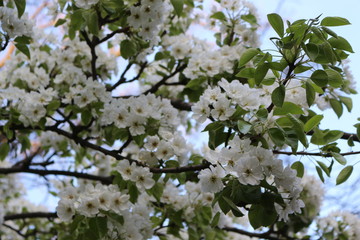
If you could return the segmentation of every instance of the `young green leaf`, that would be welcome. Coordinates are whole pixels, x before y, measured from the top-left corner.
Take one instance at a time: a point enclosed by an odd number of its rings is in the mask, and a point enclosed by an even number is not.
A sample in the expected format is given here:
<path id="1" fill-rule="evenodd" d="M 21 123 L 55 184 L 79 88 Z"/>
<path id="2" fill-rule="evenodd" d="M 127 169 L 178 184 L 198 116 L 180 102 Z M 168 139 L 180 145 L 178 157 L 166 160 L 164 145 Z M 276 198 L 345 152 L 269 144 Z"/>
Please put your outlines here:
<path id="1" fill-rule="evenodd" d="M 252 126 L 253 125 L 247 122 L 242 120 L 238 120 L 237 125 L 239 131 L 244 134 L 247 134 L 250 130 Z"/>
<path id="2" fill-rule="evenodd" d="M 260 53 L 260 50 L 256 48 L 250 48 L 248 49 L 241 55 L 238 66 L 241 67 L 245 65 L 247 63 L 257 55 Z"/>
<path id="3" fill-rule="evenodd" d="M 282 37 L 284 36 L 284 24 L 282 18 L 278 14 L 274 13 L 270 14 L 268 14 L 267 17 L 270 24 L 279 36 Z"/>
<path id="4" fill-rule="evenodd" d="M 294 103 L 290 102 L 284 102 L 282 106 L 283 107 L 275 107 L 273 115 L 285 115 L 289 113 L 294 114 L 304 114 L 304 112 L 301 107 Z"/>
<path id="5" fill-rule="evenodd" d="M 18 11 L 18 18 L 20 18 L 23 14 L 25 10 L 26 6 L 26 0 L 15 0 L 15 4 Z"/>
<path id="6" fill-rule="evenodd" d="M 345 165 L 347 162 L 345 158 L 345 157 L 338 153 L 334 152 L 331 153 L 331 154 L 337 162 L 338 162 L 342 165 Z"/>
<path id="7" fill-rule="evenodd" d="M 282 107 L 284 102 L 285 96 L 285 86 L 281 85 L 275 89 L 274 90 L 272 93 L 271 98 L 274 105 L 278 107 Z"/>
<path id="8" fill-rule="evenodd" d="M 255 77 L 255 83 L 258 85 L 260 85 L 267 73 L 269 69 L 269 68 L 268 64 L 264 63 L 265 64 L 259 64 L 256 69 L 255 72 L 254 79 Z"/>
<path id="9" fill-rule="evenodd" d="M 318 126 L 318 125 L 324 117 L 323 115 L 316 115 L 312 117 L 305 123 L 304 127 L 304 131 L 307 132 L 311 131 L 314 127 Z"/>
<path id="10" fill-rule="evenodd" d="M 353 170 L 353 166 L 351 165 L 352 166 L 347 166 L 343 169 L 341 171 L 338 176 L 336 180 L 336 185 L 338 185 L 346 181 L 350 176 Z"/>
<path id="11" fill-rule="evenodd" d="M 349 113 L 350 112 L 351 112 L 353 106 L 352 99 L 348 97 L 339 96 L 340 101 L 345 105 Z"/>
<path id="12" fill-rule="evenodd" d="M 302 162 L 298 161 L 294 162 L 291 166 L 291 168 L 297 171 L 297 177 L 302 178 L 304 174 L 304 166 Z"/>
<path id="13" fill-rule="evenodd" d="M 308 82 L 307 81 L 305 86 L 306 90 L 306 97 L 307 103 L 309 107 L 314 103 L 316 95 L 314 87 Z"/>
<path id="14" fill-rule="evenodd" d="M 317 70 L 313 72 L 310 78 L 314 83 L 320 87 L 325 87 L 327 85 L 328 81 L 328 77 L 327 73 L 323 70 Z"/>
<path id="15" fill-rule="evenodd" d="M 133 41 L 126 39 L 122 41 L 120 45 L 121 56 L 126 59 L 127 59 L 133 56 L 137 53 L 136 45 Z"/>
<path id="16" fill-rule="evenodd" d="M 316 166 L 316 170 L 318 174 L 318 176 L 319 176 L 321 181 L 324 183 L 325 180 L 324 179 L 321 168 L 318 166 Z"/>
<path id="17" fill-rule="evenodd" d="M 354 53 L 354 52 L 351 45 L 350 44 L 347 40 L 339 36 L 337 37 L 339 38 L 330 38 L 328 41 L 333 48 L 344 50 L 349 52 Z"/>
<path id="18" fill-rule="evenodd" d="M 270 128 L 268 131 L 268 133 L 271 139 L 276 145 L 280 147 L 284 145 L 285 141 L 285 137 L 284 132 L 277 128 Z"/>
<path id="19" fill-rule="evenodd" d="M 172 4 L 177 15 L 179 16 L 181 15 L 183 10 L 184 0 L 170 0 L 171 4 Z"/>
<path id="20" fill-rule="evenodd" d="M 329 178 L 330 176 L 330 172 L 328 168 L 324 163 L 320 161 L 316 161 L 321 168 L 326 174 Z"/>
<path id="21" fill-rule="evenodd" d="M 330 104 L 334 111 L 338 117 L 339 118 L 340 118 L 343 112 L 343 108 L 341 102 L 339 100 L 335 99 L 330 99 Z"/>
<path id="22" fill-rule="evenodd" d="M 351 24 L 346 18 L 338 17 L 325 17 L 321 22 L 320 24 L 323 26 L 338 26 L 347 25 Z"/>
<path id="23" fill-rule="evenodd" d="M 342 86 L 343 84 L 343 79 L 339 72 L 336 71 L 332 69 L 326 69 L 325 71 L 328 77 L 328 84 L 333 87 L 338 88 Z"/>

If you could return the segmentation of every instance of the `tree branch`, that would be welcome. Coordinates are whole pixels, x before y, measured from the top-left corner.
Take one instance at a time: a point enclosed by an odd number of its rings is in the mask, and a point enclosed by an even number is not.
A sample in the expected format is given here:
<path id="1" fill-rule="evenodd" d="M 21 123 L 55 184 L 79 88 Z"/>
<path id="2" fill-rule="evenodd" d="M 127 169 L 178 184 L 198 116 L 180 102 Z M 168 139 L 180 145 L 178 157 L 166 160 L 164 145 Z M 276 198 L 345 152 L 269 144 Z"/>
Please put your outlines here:
<path id="1" fill-rule="evenodd" d="M 20 173 L 27 173 L 36 174 L 41 176 L 52 175 L 60 175 L 74 177 L 84 179 L 99 181 L 102 183 L 107 185 L 112 183 L 113 177 L 111 176 L 101 176 L 84 173 L 61 170 L 50 170 L 36 169 L 32 169 L 20 167 L 13 167 L 11 168 L 0 168 L 0 174 L 5 174 L 5 175 L 9 174 Z"/>
<path id="2" fill-rule="evenodd" d="M 169 79 L 174 76 L 178 73 L 185 69 L 187 66 L 187 64 L 183 64 L 182 66 L 178 65 L 178 66 L 173 73 L 169 74 L 169 75 L 162 78 L 162 80 L 161 80 L 154 85 L 148 90 L 144 92 L 145 95 L 149 93 L 154 93 Z"/>
<path id="3" fill-rule="evenodd" d="M 11 214 L 7 215 L 4 217 L 4 221 L 15 220 L 25 219 L 32 218 L 56 218 L 58 217 L 56 212 L 27 212 L 29 213 L 25 213 Z"/>

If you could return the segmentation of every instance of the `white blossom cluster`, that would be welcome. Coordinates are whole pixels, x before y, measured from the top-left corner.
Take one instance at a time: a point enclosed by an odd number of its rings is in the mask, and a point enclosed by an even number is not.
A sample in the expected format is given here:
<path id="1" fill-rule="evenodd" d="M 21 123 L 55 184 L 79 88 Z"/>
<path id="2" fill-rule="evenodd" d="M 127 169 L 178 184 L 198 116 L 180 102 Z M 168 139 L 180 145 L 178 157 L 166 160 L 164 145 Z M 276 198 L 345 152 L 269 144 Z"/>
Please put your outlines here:
<path id="1" fill-rule="evenodd" d="M 236 135 L 229 143 L 229 148 L 223 148 L 218 152 L 209 150 L 206 155 L 206 159 L 216 166 L 212 166 L 208 169 L 203 170 L 198 174 L 203 191 L 208 192 L 218 192 L 222 190 L 224 186 L 222 179 L 228 174 L 236 178 L 242 185 L 259 185 L 261 180 L 265 180 L 271 185 L 275 184 L 285 203 L 285 207 L 278 204 L 274 205 L 279 215 L 280 219 L 288 220 L 288 215 L 294 213 L 301 213 L 301 209 L 305 205 L 300 198 L 300 194 L 302 190 L 301 179 L 296 176 L 296 171 L 292 169 L 288 166 L 284 167 L 282 160 L 278 159 L 273 155 L 272 151 L 259 147 L 252 146 L 249 139 L 242 140 Z"/>
<path id="2" fill-rule="evenodd" d="M 178 111 L 173 107 L 168 99 L 161 99 L 152 94 L 142 95 L 138 97 L 133 97 L 126 99 L 113 99 L 108 103 L 106 103 L 100 117 L 100 125 L 105 126 L 112 124 L 119 128 L 129 128 L 130 134 L 134 136 L 140 135 L 145 133 L 145 126 L 150 118 L 157 120 L 160 126 L 166 129 L 176 129 L 179 123 L 179 119 L 177 115 Z"/>
<path id="3" fill-rule="evenodd" d="M 117 186 L 113 185 L 107 186 L 100 184 L 87 184 L 83 190 L 70 186 L 65 187 L 59 194 L 60 200 L 56 209 L 58 215 L 61 220 L 66 222 L 70 221 L 75 214 L 84 216 L 90 218 L 103 216 L 108 212 L 116 214 L 124 218 L 124 225 L 121 224 L 108 218 L 108 234 L 112 236 L 116 235 L 124 237 L 124 239 L 145 239 L 152 235 L 152 226 L 149 217 L 151 210 L 147 205 L 149 197 L 144 193 L 139 196 L 140 200 L 133 204 L 129 201 L 130 197 L 127 193 L 121 192 Z M 133 167 L 134 170 L 132 176 L 138 180 L 137 187 L 142 186 L 146 188 L 153 185 L 154 181 L 146 172 L 140 172 L 146 168 Z M 146 186 L 140 184 L 143 179 Z M 151 182 L 149 186 L 149 178 Z"/>
<path id="4" fill-rule="evenodd" d="M 308 218 L 314 219 L 320 211 L 320 209 L 324 196 L 324 190 L 322 184 L 322 182 L 317 178 L 313 176 L 309 175 L 305 175 L 301 180 L 301 185 L 302 183 L 303 189 L 301 195 L 301 199 L 304 201 L 305 205 L 306 213 Z"/>
<path id="5" fill-rule="evenodd" d="M 360 219 L 358 216 L 346 211 L 336 211 L 331 213 L 327 216 L 319 219 L 317 223 L 317 228 L 318 226 L 317 232 L 319 232 L 321 236 L 327 235 L 333 239 L 342 239 L 340 238 L 351 240 L 358 240 L 360 237 Z"/>
<path id="6" fill-rule="evenodd" d="M 193 118 L 201 123 L 202 123 L 210 116 L 217 120 L 224 121 L 229 119 L 233 115 L 236 110 L 236 104 L 242 108 L 247 111 L 257 110 L 261 105 L 265 105 L 265 106 L 269 104 L 269 96 L 266 92 L 261 89 L 254 88 L 250 88 L 249 85 L 240 83 L 238 80 L 231 81 L 230 84 L 227 80 L 223 79 L 217 84 L 220 86 L 212 87 L 208 87 L 204 92 L 197 103 L 193 105 L 192 109 L 193 113 Z M 225 91 L 223 93 L 222 89 Z"/>
<path id="7" fill-rule="evenodd" d="M 80 8 L 86 9 L 90 9 L 91 7 L 99 2 L 99 0 L 75 0 L 75 5 Z"/>
<path id="8" fill-rule="evenodd" d="M 32 23 L 24 14 L 19 20 L 17 11 L 15 9 L 6 7 L 0 7 L 0 21 L 2 30 L 11 38 L 14 38 L 20 36 L 31 36 L 32 34 L 33 23 Z"/>
<path id="9" fill-rule="evenodd" d="M 169 15 L 172 9 L 172 6 L 168 0 L 162 1 L 164 0 L 141 0 L 139 6 L 131 6 L 130 9 L 131 15 L 127 19 L 129 25 L 135 29 L 139 30 L 138 34 L 143 39 L 149 41 L 151 46 L 157 44 L 160 40 L 158 36 L 159 31 L 163 29 L 165 21 Z"/>

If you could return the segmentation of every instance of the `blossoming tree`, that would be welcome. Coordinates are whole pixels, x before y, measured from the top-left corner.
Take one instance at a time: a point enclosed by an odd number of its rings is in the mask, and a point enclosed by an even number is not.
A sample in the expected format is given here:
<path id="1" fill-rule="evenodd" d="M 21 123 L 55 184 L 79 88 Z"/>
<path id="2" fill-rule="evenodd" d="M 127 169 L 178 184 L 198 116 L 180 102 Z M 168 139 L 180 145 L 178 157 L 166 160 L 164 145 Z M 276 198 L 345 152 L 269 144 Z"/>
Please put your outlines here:
<path id="1" fill-rule="evenodd" d="M 353 50 L 347 40 L 335 33 L 333 27 L 350 24 L 346 19 L 339 17 L 318 17 L 285 23 L 278 14 L 268 14 L 268 20 L 274 31 L 274 51 L 265 51 L 258 47 L 256 10 L 249 2 L 233 0 L 202 1 L 186 0 L 62 0 L 44 3 L 42 11 L 54 25 L 50 28 L 40 28 L 25 14 L 26 0 L 0 0 L 1 50 L 10 56 L 1 67 L 0 154 L 0 239 L 278 239 L 308 239 L 313 236 L 325 239 L 359 239 L 358 218 L 350 213 L 336 212 L 325 218 L 317 218 L 323 196 L 321 181 L 331 174 L 333 166 L 344 166 L 336 179 L 338 185 L 347 180 L 353 171 L 353 163 L 347 163 L 345 156 L 359 152 L 344 152 L 337 143 L 346 140 L 351 147 L 359 143 L 360 126 L 355 124 L 354 134 L 318 127 L 324 117 L 320 111 L 331 107 L 340 118 L 344 108 L 350 112 L 353 104 L 349 95 L 355 93 L 354 85 L 344 62 Z M 56 209 L 35 206 L 26 198 L 21 179 L 24 173 L 44 178 L 50 193 L 59 199 Z M 285 164 L 283 155 L 297 157 L 304 155 L 317 156 L 316 166 L 317 178 L 306 175 L 303 161 L 297 160 L 290 165 Z M 201 25 L 214 35 L 214 42 L 195 34 Z M 202 131 L 209 135 L 205 146 L 199 147 L 197 134 Z M 308 152 L 310 145 L 318 147 L 318 152 Z M 314 221 L 316 226 L 308 233 L 308 228 Z"/>

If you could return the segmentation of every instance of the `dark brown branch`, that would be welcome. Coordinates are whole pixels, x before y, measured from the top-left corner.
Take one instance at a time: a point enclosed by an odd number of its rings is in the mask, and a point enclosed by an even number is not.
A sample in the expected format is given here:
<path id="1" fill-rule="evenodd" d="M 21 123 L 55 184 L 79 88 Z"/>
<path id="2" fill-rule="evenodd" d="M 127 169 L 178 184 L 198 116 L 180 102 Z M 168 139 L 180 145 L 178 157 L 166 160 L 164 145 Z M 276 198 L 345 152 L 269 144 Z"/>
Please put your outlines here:
<path id="1" fill-rule="evenodd" d="M 56 218 L 58 217 L 56 213 L 57 212 L 27 212 L 29 213 L 25 213 L 11 214 L 7 215 L 4 217 L 4 221 L 15 220 L 25 219 L 32 218 Z"/>
<path id="2" fill-rule="evenodd" d="M 0 174 L 6 174 L 23 173 L 27 173 L 36 174 L 41 176 L 52 175 L 58 175 L 67 176 L 90 180 L 99 181 L 104 184 L 111 184 L 114 177 L 110 176 L 101 176 L 84 173 L 60 170 L 53 170 L 33 169 L 17 167 L 16 167 L 14 168 L 0 168 Z"/>
<path id="3" fill-rule="evenodd" d="M 207 163 L 202 164 L 198 165 L 193 165 L 180 167 L 170 168 L 150 168 L 150 172 L 155 173 L 177 173 L 186 172 L 203 170 L 204 169 L 209 168 L 209 167 L 211 164 L 207 162 Z"/>
<path id="4" fill-rule="evenodd" d="M 96 61 L 98 57 L 97 57 L 95 48 L 99 41 L 99 40 L 95 35 L 91 41 L 88 35 L 85 31 L 81 31 L 81 33 L 90 49 L 91 53 L 91 65 L 92 77 L 94 81 L 97 79 L 96 65 Z"/>
<path id="5" fill-rule="evenodd" d="M 190 103 L 184 102 L 180 100 L 171 100 L 171 103 L 174 108 L 181 110 L 187 111 L 191 111 L 192 104 Z"/>
<path id="6" fill-rule="evenodd" d="M 154 93 L 163 85 L 164 85 L 167 80 L 174 76 L 178 73 L 185 69 L 187 66 L 187 64 L 183 64 L 182 66 L 178 65 L 174 72 L 162 78 L 159 82 L 154 85 L 148 90 L 143 94 L 147 94 L 150 93 Z"/>
<path id="7" fill-rule="evenodd" d="M 283 238 L 279 238 L 279 236 L 273 236 L 273 232 L 271 231 L 260 233 L 251 232 L 236 228 L 232 227 L 223 227 L 222 230 L 238 233 L 242 235 L 247 235 L 245 236 L 253 237 L 270 240 L 278 240 L 282 239 L 291 240 L 295 240 L 298 238 L 294 238 L 287 236 L 283 236 Z M 277 233 L 276 235 L 278 235 Z"/>
<path id="8" fill-rule="evenodd" d="M 124 27 L 126 28 L 118 29 L 106 35 L 105 37 L 100 40 L 99 40 L 97 44 L 100 44 L 108 40 L 118 33 L 125 33 L 129 31 L 130 29 L 130 27 Z"/>
<path id="9" fill-rule="evenodd" d="M 326 153 L 316 152 L 315 153 L 307 152 L 302 151 L 294 153 L 292 152 L 280 151 L 274 150 L 273 153 L 275 154 L 292 155 L 299 155 L 314 156 L 329 157 L 333 157 L 330 153 Z M 360 151 L 356 151 L 354 152 L 338 153 L 343 156 L 354 155 L 360 154 Z"/>

